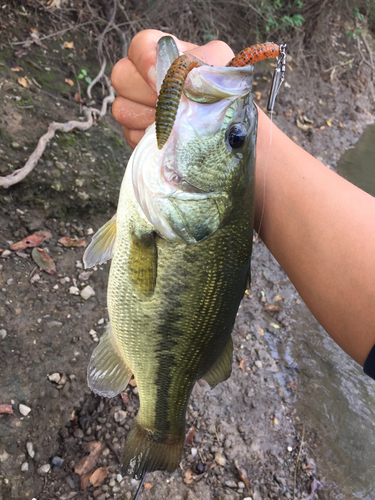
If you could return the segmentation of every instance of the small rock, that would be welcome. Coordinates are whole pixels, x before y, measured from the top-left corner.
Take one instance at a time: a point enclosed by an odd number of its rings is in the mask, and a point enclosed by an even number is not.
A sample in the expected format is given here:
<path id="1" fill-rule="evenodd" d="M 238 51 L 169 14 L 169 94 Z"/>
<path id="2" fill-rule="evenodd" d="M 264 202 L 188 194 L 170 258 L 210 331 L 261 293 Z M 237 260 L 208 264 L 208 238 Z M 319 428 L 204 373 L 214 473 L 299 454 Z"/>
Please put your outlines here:
<path id="1" fill-rule="evenodd" d="M 14 142 L 11 143 L 11 147 L 16 150 L 20 149 L 21 145 L 20 147 L 20 144 L 14 141 Z"/>
<path id="2" fill-rule="evenodd" d="M 28 471 L 29 467 L 29 466 L 28 462 L 23 462 L 25 463 L 22 463 L 21 467 L 21 471 L 24 472 Z"/>
<path id="3" fill-rule="evenodd" d="M 250 497 L 246 497 L 242 500 L 252 500 L 252 498 Z"/>
<path id="4" fill-rule="evenodd" d="M 262 368 L 263 365 L 261 361 L 260 360 L 256 360 L 255 362 L 255 366 L 258 368 Z"/>
<path id="5" fill-rule="evenodd" d="M 56 167 L 60 170 L 65 170 L 65 165 L 62 163 L 58 161 L 55 161 L 55 163 Z"/>
<path id="6" fill-rule="evenodd" d="M 78 295 L 80 294 L 80 290 L 76 287 L 75 286 L 71 286 L 69 289 L 69 293 L 74 295 Z"/>
<path id="7" fill-rule="evenodd" d="M 195 447 L 191 448 L 191 454 L 194 458 L 197 454 L 197 448 L 193 448 Z"/>
<path id="8" fill-rule="evenodd" d="M 4 340 L 7 335 L 7 331 L 4 329 L 0 329 L 0 340 Z"/>
<path id="9" fill-rule="evenodd" d="M 27 442 L 26 445 L 27 451 L 30 457 L 33 458 L 34 458 L 35 454 L 35 452 L 33 448 L 33 444 L 31 442 Z"/>
<path id="10" fill-rule="evenodd" d="M 62 457 L 56 456 L 52 458 L 52 465 L 56 466 L 57 467 L 61 467 L 63 465 L 64 459 L 60 458 Z"/>
<path id="11" fill-rule="evenodd" d="M 239 489 L 243 489 L 247 486 L 241 481 L 239 482 L 238 483 L 238 487 Z"/>
<path id="12" fill-rule="evenodd" d="M 92 235 L 94 232 L 93 228 L 89 228 L 86 230 L 86 234 L 88 235 Z"/>
<path id="13" fill-rule="evenodd" d="M 226 438 L 224 442 L 224 448 L 226 448 L 226 449 L 231 447 L 232 445 L 232 441 L 228 438 Z"/>
<path id="14" fill-rule="evenodd" d="M 74 437 L 79 438 L 77 439 L 82 439 L 84 436 L 84 432 L 80 429 L 76 429 L 74 432 Z"/>
<path id="15" fill-rule="evenodd" d="M 4 450 L 2 453 L 0 451 L 0 462 L 4 462 L 8 459 L 10 455 Z"/>
<path id="16" fill-rule="evenodd" d="M 215 460 L 217 464 L 221 466 L 225 466 L 226 462 L 225 456 L 224 458 L 218 451 L 215 455 Z"/>
<path id="17" fill-rule="evenodd" d="M 119 483 L 121 483 L 123 479 L 123 476 L 121 474 L 117 474 L 116 479 Z"/>
<path id="18" fill-rule="evenodd" d="M 127 412 L 122 410 L 119 410 L 114 413 L 114 420 L 118 423 L 120 423 L 124 421 L 127 415 Z"/>
<path id="19" fill-rule="evenodd" d="M 225 482 L 225 486 L 226 486 L 230 488 L 237 488 L 237 483 L 233 480 L 229 480 Z"/>
<path id="20" fill-rule="evenodd" d="M 52 382 L 56 383 L 57 384 L 59 383 L 61 379 L 61 375 L 60 374 L 56 372 L 57 373 L 54 373 L 48 376 L 48 379 Z"/>
<path id="21" fill-rule="evenodd" d="M 51 469 L 51 465 L 49 464 L 44 464 L 38 468 L 38 473 L 41 475 L 47 474 L 50 470 Z"/>
<path id="22" fill-rule="evenodd" d="M 66 374 L 62 374 L 62 375 L 60 379 L 59 384 L 60 386 L 64 386 L 67 381 L 67 376 Z"/>
<path id="23" fill-rule="evenodd" d="M 31 412 L 31 408 L 25 405 L 21 404 L 19 405 L 19 409 L 20 413 L 24 416 L 26 416 Z"/>
<path id="24" fill-rule="evenodd" d="M 104 318 L 102 318 L 98 320 L 97 324 L 100 325 L 104 324 L 104 320 L 105 322 Z"/>
<path id="25" fill-rule="evenodd" d="M 119 486 L 115 486 L 112 488 L 112 492 L 115 493 L 119 492 L 121 489 Z"/>
<path id="26" fill-rule="evenodd" d="M 87 300 L 91 297 L 95 295 L 95 293 L 93 289 L 90 285 L 87 285 L 86 287 L 82 289 L 80 293 L 81 297 L 85 300 Z"/>
<path id="27" fill-rule="evenodd" d="M 3 251 L 1 255 L 2 258 L 5 258 L 11 255 L 12 252 L 9 250 L 7 249 Z"/>
<path id="28" fill-rule="evenodd" d="M 36 273 L 31 277 L 30 282 L 33 283 L 40 281 L 41 279 L 40 275 L 37 273 Z"/>
<path id="29" fill-rule="evenodd" d="M 262 500 L 262 498 L 259 492 L 258 491 L 254 491 L 253 496 L 253 500 Z"/>

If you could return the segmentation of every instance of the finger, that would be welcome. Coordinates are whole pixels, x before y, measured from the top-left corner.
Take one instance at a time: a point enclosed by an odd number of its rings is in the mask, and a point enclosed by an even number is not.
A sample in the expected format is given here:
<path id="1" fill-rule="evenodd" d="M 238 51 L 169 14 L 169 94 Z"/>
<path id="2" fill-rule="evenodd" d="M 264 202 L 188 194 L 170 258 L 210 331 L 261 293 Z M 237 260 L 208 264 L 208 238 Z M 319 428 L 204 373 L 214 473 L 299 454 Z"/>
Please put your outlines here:
<path id="1" fill-rule="evenodd" d="M 112 113 L 115 119 L 123 126 L 134 129 L 144 130 L 155 121 L 155 107 L 151 107 L 137 102 L 132 101 L 118 95 L 112 105 Z"/>
<path id="2" fill-rule="evenodd" d="M 145 134 L 145 130 L 138 130 L 130 129 L 126 127 L 122 127 L 122 130 L 124 134 L 126 141 L 129 145 L 130 147 L 134 149 Z"/>
<path id="3" fill-rule="evenodd" d="M 169 34 L 158 30 L 145 30 L 138 33 L 132 40 L 128 53 L 128 57 L 136 66 L 141 76 L 152 89 L 156 91 L 155 80 L 155 67 L 157 55 L 157 43 L 160 38 Z M 184 52 L 192 49 L 196 47 L 196 45 L 186 42 L 182 42 L 174 36 L 169 35 L 173 37 L 180 52 Z"/>
<path id="4" fill-rule="evenodd" d="M 114 88 L 119 95 L 133 101 L 140 102 L 148 106 L 155 106 L 157 98 L 157 94 L 150 87 L 141 76 L 133 62 L 129 58 L 124 58 L 117 62 L 112 71 L 111 77 L 111 81 Z"/>

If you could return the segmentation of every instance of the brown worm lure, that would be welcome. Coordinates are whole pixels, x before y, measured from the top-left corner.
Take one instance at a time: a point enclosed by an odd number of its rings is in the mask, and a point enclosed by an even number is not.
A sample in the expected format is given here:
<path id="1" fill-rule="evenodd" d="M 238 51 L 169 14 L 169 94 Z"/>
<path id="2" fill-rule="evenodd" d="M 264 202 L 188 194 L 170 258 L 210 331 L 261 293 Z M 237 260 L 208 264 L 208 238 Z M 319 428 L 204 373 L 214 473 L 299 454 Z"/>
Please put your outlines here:
<path id="1" fill-rule="evenodd" d="M 184 83 L 188 74 L 193 69 L 206 64 L 190 54 L 183 54 L 176 59 L 170 67 L 163 81 L 156 107 L 156 132 L 158 148 L 162 149 L 168 138 L 172 130 L 181 96 Z M 271 42 L 266 43 L 253 45 L 239 52 L 226 66 L 229 67 L 241 67 L 258 62 L 265 59 L 278 57 L 280 50 L 280 46 Z"/>

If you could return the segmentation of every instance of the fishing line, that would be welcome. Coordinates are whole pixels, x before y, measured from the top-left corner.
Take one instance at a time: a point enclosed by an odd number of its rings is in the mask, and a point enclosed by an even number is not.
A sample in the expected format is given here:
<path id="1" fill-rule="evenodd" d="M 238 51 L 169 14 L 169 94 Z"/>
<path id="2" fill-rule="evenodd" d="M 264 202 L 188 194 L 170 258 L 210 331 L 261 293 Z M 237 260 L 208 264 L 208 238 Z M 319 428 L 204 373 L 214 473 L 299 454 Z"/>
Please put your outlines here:
<path id="1" fill-rule="evenodd" d="M 273 111 L 271 111 L 270 115 L 270 137 L 269 146 L 267 152 L 266 160 L 264 170 L 263 181 L 264 179 L 263 188 L 263 192 L 262 209 L 261 216 L 257 233 L 259 237 L 260 233 L 260 232 L 262 225 L 265 209 L 266 184 L 267 168 L 268 168 L 269 158 L 271 148 L 272 144 L 272 135 L 273 115 Z"/>

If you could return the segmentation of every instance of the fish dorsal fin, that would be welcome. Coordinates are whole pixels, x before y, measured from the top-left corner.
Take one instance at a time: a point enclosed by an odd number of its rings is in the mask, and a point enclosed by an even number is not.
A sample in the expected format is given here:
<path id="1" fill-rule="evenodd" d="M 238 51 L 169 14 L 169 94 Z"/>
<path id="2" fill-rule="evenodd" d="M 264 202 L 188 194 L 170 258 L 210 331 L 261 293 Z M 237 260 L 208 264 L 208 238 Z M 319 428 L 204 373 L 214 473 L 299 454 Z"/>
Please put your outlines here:
<path id="1" fill-rule="evenodd" d="M 97 231 L 93 237 L 91 242 L 84 253 L 83 260 L 85 268 L 90 268 L 96 265 L 102 264 L 102 263 L 111 259 L 113 255 L 116 236 L 116 213 L 112 218 Z"/>
<path id="2" fill-rule="evenodd" d="M 230 377 L 232 369 L 232 364 L 233 342 L 231 336 L 224 351 L 213 367 L 213 368 L 202 378 L 207 381 L 212 390 L 217 384 L 226 380 Z"/>
<path id="3" fill-rule="evenodd" d="M 150 232 L 139 235 L 132 233 L 131 240 L 129 258 L 128 264 L 129 274 L 133 284 L 140 297 L 149 297 L 153 294 L 156 283 L 157 271 L 157 249 L 154 232 Z"/>
<path id="4" fill-rule="evenodd" d="M 91 357 L 87 372 L 88 385 L 90 389 L 101 396 L 110 398 L 115 396 L 124 390 L 127 386 L 132 375 L 131 371 L 118 348 L 110 325 L 108 325 L 106 332 L 101 336 L 99 345 L 95 349 Z"/>

